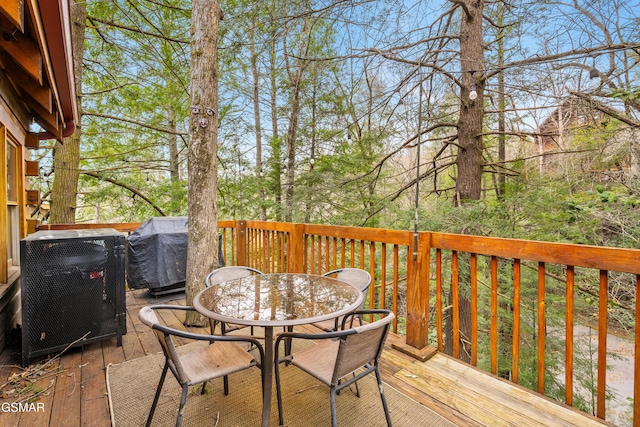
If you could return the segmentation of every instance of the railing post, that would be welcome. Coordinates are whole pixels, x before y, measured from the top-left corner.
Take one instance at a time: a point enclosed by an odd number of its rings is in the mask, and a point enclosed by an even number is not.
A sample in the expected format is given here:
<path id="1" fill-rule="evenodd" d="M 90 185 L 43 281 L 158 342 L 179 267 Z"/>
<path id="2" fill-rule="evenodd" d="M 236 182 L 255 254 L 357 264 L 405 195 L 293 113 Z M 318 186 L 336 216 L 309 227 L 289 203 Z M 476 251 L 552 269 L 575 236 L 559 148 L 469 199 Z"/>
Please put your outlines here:
<path id="1" fill-rule="evenodd" d="M 428 346 L 429 293 L 430 259 L 430 240 L 431 234 L 427 232 L 420 232 L 410 248 L 407 267 L 407 282 L 406 291 L 407 307 L 406 330 L 406 342 L 392 345 L 397 349 L 423 361 L 428 359 L 436 352 L 435 348 Z"/>
<path id="2" fill-rule="evenodd" d="M 236 262 L 238 266 L 247 266 L 247 259 L 246 230 L 246 221 L 240 220 L 236 222 L 235 228 L 236 230 L 236 251 L 237 249 L 236 258 Z"/>
<path id="3" fill-rule="evenodd" d="M 288 242 L 286 250 L 287 255 L 286 264 L 288 273 L 303 273 L 304 262 L 303 264 L 304 256 L 304 246 L 305 224 L 291 224 L 291 230 L 290 230 Z"/>

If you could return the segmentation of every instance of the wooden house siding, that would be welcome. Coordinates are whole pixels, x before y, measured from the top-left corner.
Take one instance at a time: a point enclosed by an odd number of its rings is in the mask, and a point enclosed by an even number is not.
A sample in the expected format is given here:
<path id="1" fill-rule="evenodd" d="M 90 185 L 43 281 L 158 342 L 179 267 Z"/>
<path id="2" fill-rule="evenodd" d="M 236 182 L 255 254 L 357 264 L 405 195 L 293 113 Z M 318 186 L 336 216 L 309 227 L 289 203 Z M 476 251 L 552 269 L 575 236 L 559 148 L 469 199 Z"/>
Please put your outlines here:
<path id="1" fill-rule="evenodd" d="M 31 159 L 28 149 L 40 147 L 38 141 L 42 139 L 56 139 L 62 143 L 62 136 L 75 126 L 78 119 L 72 58 L 69 0 L 3 0 L 0 4 L 0 72 L 0 193 L 0 260 L 0 352 L 4 347 L 7 333 L 20 321 L 20 278 L 19 241 L 27 235 L 28 204 L 37 198 L 33 190 L 29 188 L 26 176 L 38 176 L 38 164 Z M 32 133 L 31 127 L 33 123 L 38 124 L 44 132 Z M 26 192 L 30 191 L 30 202 Z M 8 191 L 9 183 L 13 187 Z"/>

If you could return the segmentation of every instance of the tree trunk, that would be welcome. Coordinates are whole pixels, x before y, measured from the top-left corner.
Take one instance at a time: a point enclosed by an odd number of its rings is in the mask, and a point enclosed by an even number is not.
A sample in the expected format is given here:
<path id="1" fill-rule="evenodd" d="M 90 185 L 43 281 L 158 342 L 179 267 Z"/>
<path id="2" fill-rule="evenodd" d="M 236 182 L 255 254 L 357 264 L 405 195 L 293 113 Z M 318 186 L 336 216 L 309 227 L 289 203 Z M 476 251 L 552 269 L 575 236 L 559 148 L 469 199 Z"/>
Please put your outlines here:
<path id="1" fill-rule="evenodd" d="M 314 167 L 316 147 L 318 138 L 317 133 L 317 123 L 318 101 L 318 83 L 317 74 L 314 75 L 314 81 L 311 90 L 311 118 L 310 122 L 311 130 L 311 139 L 309 165 L 309 173 L 312 173 Z M 305 216 L 304 223 L 311 223 L 311 217 L 313 202 L 309 196 L 305 200 Z"/>
<path id="2" fill-rule="evenodd" d="M 311 29 L 307 18 L 305 18 L 298 41 L 297 54 L 300 58 L 295 61 L 295 66 L 292 71 L 288 63 L 288 54 L 286 46 L 286 35 L 284 52 L 287 65 L 287 70 L 292 88 L 289 124 L 287 135 L 287 171 L 285 195 L 285 209 L 284 222 L 293 222 L 294 198 L 295 166 L 297 143 L 297 136 L 299 116 L 300 111 L 301 89 L 304 71 L 309 62 L 303 59 L 306 56 L 310 41 L 309 41 Z"/>
<path id="3" fill-rule="evenodd" d="M 255 28 L 257 24 L 254 19 L 250 32 L 250 41 L 249 45 L 251 54 L 251 66 L 253 81 L 253 95 L 254 117 L 256 137 L 256 171 L 260 204 L 260 218 L 263 222 L 267 219 L 266 214 L 266 210 L 262 156 L 262 134 L 259 95 L 260 79 L 257 61 L 258 61 L 258 55 L 256 51 L 255 40 Z"/>
<path id="4" fill-rule="evenodd" d="M 482 130 L 484 107 L 483 98 L 485 82 L 483 51 L 483 34 L 482 29 L 484 0 L 462 0 L 462 17 L 460 29 L 461 86 L 460 95 L 460 112 L 458 124 L 458 152 L 456 161 L 458 172 L 456 183 L 456 205 L 462 205 L 466 200 L 480 200 L 482 190 L 483 150 Z M 471 350 L 465 343 L 470 342 L 471 305 L 469 300 L 470 290 L 469 283 L 466 277 L 459 281 L 459 298 L 458 302 L 461 346 L 460 359 L 469 363 Z M 470 95 L 472 90 L 476 91 L 477 97 L 472 100 Z M 452 334 L 451 329 L 446 329 Z"/>
<path id="5" fill-rule="evenodd" d="M 281 182 L 282 166 L 280 161 L 282 153 L 282 141 L 280 140 L 278 122 L 277 90 L 278 86 L 277 81 L 277 74 L 275 45 L 276 41 L 274 33 L 271 41 L 270 48 L 270 86 L 271 108 L 271 118 L 273 133 L 271 141 L 272 157 L 271 165 L 272 191 L 274 195 L 275 213 L 275 221 L 282 221 L 282 187 Z"/>
<path id="6" fill-rule="evenodd" d="M 218 267 L 218 242 L 217 181 L 217 161 L 218 95 L 217 42 L 219 23 L 221 16 L 220 4 L 218 0 L 194 0 L 192 4 L 191 49 L 191 109 L 188 160 L 188 215 L 189 219 L 186 285 L 186 304 L 191 305 L 196 294 L 203 288 L 206 275 L 212 270 Z M 201 316 L 194 312 L 188 312 L 184 323 L 188 325 L 202 325 L 204 320 Z"/>
<path id="7" fill-rule="evenodd" d="M 466 200 L 480 200 L 482 184 L 483 158 L 482 123 L 484 110 L 483 105 L 483 96 L 485 83 L 484 76 L 482 17 L 484 4 L 482 0 L 462 0 L 464 4 L 460 32 L 461 82 L 461 89 L 460 112 L 458 124 L 458 141 L 459 145 L 456 163 L 457 163 L 458 175 L 456 183 L 456 204 L 462 204 Z M 476 85 L 477 99 L 471 100 L 469 95 L 472 84 Z"/>
<path id="8" fill-rule="evenodd" d="M 293 222 L 293 204 L 295 172 L 295 166 L 296 144 L 300 104 L 300 88 L 301 74 L 300 78 L 295 80 L 293 96 L 291 105 L 291 109 L 289 127 L 287 137 L 287 171 L 285 198 L 285 211 L 284 222 Z"/>
<path id="9" fill-rule="evenodd" d="M 500 172 L 498 176 L 498 187 L 497 194 L 500 199 L 504 198 L 506 187 L 506 176 L 503 171 L 505 166 L 506 156 L 506 116 L 505 111 L 506 107 L 504 71 L 500 71 L 498 75 L 498 104 L 499 108 L 498 117 L 498 168 Z M 504 62 L 505 51 L 504 44 L 504 38 L 506 35 L 503 26 L 505 5 L 503 1 L 499 3 L 498 26 L 498 67 L 502 69 Z"/>
<path id="10" fill-rule="evenodd" d="M 71 8 L 73 56 L 78 113 L 78 121 L 75 133 L 70 137 L 63 139 L 63 145 L 57 143 L 54 152 L 54 179 L 51 197 L 51 207 L 49 222 L 54 224 L 67 223 L 75 223 L 76 205 L 79 170 L 82 108 L 81 104 L 82 72 L 84 47 L 86 12 L 85 3 L 76 1 Z"/>

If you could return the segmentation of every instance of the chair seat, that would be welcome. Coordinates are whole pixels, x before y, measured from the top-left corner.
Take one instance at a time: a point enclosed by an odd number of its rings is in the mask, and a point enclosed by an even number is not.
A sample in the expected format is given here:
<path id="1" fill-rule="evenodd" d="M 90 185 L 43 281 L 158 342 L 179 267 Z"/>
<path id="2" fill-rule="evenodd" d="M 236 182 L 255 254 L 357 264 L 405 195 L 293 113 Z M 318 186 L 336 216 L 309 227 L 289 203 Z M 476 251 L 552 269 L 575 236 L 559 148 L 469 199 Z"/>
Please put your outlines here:
<path id="1" fill-rule="evenodd" d="M 334 371 L 340 343 L 340 340 L 323 340 L 318 344 L 299 351 L 295 353 L 295 357 L 291 361 L 291 363 L 327 385 L 331 386 L 332 376 Z"/>
<path id="2" fill-rule="evenodd" d="M 243 370 L 251 366 L 255 358 L 239 344 L 232 342 L 217 342 L 210 345 L 203 346 L 203 348 L 193 351 L 182 356 L 181 360 L 185 374 L 189 379 L 189 384 L 196 384 Z M 224 364 L 219 363 L 224 360 Z"/>

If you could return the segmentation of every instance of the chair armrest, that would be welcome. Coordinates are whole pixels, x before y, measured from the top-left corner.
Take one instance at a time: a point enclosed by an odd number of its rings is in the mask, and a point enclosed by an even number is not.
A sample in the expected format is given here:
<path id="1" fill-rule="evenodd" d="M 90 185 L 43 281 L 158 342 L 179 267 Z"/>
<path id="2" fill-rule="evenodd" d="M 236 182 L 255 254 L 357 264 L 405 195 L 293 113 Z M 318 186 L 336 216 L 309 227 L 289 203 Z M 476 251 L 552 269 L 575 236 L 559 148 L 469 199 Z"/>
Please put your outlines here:
<path id="1" fill-rule="evenodd" d="M 369 314 L 373 314 L 384 315 L 383 317 L 394 314 L 391 310 L 385 309 L 364 309 L 360 310 L 357 310 L 353 312 L 349 313 L 343 317 L 342 322 L 341 328 L 343 331 L 346 327 L 347 322 L 350 322 L 350 328 L 354 327 L 353 326 L 353 320 L 356 316 L 362 319 L 362 315 Z"/>
<path id="2" fill-rule="evenodd" d="M 316 340 L 340 338 L 349 335 L 355 334 L 357 330 L 353 329 L 348 329 L 344 330 L 330 332 L 312 333 L 285 332 L 278 334 L 275 344 L 276 355 L 279 350 L 279 346 L 282 340 L 287 338 L 296 339 Z"/>
<path id="3" fill-rule="evenodd" d="M 258 348 L 260 355 L 260 362 L 262 365 L 264 358 L 264 349 L 260 341 L 250 336 L 236 335 L 213 335 L 190 332 L 169 327 L 160 323 L 156 323 L 151 327 L 166 334 L 189 339 L 212 342 L 245 342 L 253 344 Z M 194 307 L 190 306 L 172 305 L 155 305 L 149 307 L 154 310 L 171 310 L 196 311 Z"/>
<path id="4" fill-rule="evenodd" d="M 348 329 L 339 331 L 316 333 L 308 333 L 284 332 L 279 334 L 275 342 L 275 363 L 278 364 L 284 361 L 290 360 L 292 356 L 291 354 L 285 354 L 284 358 L 279 358 L 280 346 L 283 339 L 300 339 L 313 340 L 334 339 L 338 339 L 345 336 L 357 333 L 356 329 Z"/>

